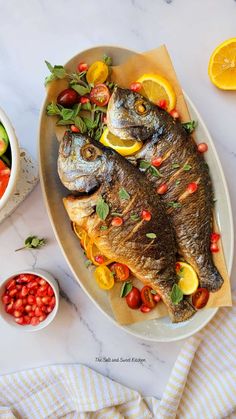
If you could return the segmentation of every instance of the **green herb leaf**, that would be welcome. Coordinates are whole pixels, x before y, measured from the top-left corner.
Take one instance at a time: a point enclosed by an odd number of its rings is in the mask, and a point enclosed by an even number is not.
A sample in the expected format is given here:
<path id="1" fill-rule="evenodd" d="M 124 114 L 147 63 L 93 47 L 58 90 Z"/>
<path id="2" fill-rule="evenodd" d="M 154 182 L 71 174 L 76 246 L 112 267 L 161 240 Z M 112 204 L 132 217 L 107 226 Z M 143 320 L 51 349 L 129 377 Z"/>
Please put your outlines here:
<path id="1" fill-rule="evenodd" d="M 103 231 L 108 229 L 109 228 L 105 225 L 101 225 L 100 230 Z"/>
<path id="2" fill-rule="evenodd" d="M 53 67 L 49 62 L 45 60 L 45 62 L 48 68 L 51 73 L 53 72 Z"/>
<path id="3" fill-rule="evenodd" d="M 145 160 L 141 160 L 140 163 L 139 168 L 142 169 L 146 169 L 150 168 L 151 164 L 147 161 Z"/>
<path id="4" fill-rule="evenodd" d="M 88 129 L 89 130 L 95 128 L 97 125 L 97 121 L 92 121 L 92 119 L 85 117 L 84 116 L 83 120 L 86 125 L 86 126 Z"/>
<path id="5" fill-rule="evenodd" d="M 103 55 L 103 59 L 104 63 L 108 66 L 111 66 L 112 64 L 112 58 L 111 57 L 106 55 L 106 54 Z"/>
<path id="6" fill-rule="evenodd" d="M 185 123 L 182 123 L 183 126 L 187 133 L 190 134 L 194 131 L 197 125 L 197 121 L 193 120 Z"/>
<path id="7" fill-rule="evenodd" d="M 63 126 L 66 125 L 70 125 L 74 124 L 74 120 L 69 120 L 59 119 L 61 120 L 57 121 L 56 125 L 60 125 L 58 126 L 63 125 Z"/>
<path id="8" fill-rule="evenodd" d="M 179 286 L 176 284 L 174 284 L 172 288 L 170 298 L 171 296 L 171 300 L 175 305 L 177 304 L 183 300 L 183 293 Z"/>
<path id="9" fill-rule="evenodd" d="M 157 293 L 153 288 L 151 291 L 151 294 L 156 295 Z"/>
<path id="10" fill-rule="evenodd" d="M 79 95 L 83 96 L 90 92 L 90 88 L 89 87 L 85 87 L 79 84 L 74 83 L 70 83 L 72 89 L 73 88 L 78 94 L 79 92 Z"/>
<path id="11" fill-rule="evenodd" d="M 105 107 L 95 106 L 94 109 L 95 112 L 99 112 L 106 113 L 107 112 L 107 108 Z"/>
<path id="12" fill-rule="evenodd" d="M 183 167 L 184 170 L 186 171 L 190 171 L 192 167 L 192 166 L 188 164 L 185 164 Z"/>
<path id="13" fill-rule="evenodd" d="M 76 104 L 73 106 L 74 118 L 78 115 L 80 111 L 82 106 L 81 103 L 77 103 L 79 104 Z"/>
<path id="14" fill-rule="evenodd" d="M 175 208 L 180 208 L 181 207 L 181 203 L 179 202 L 171 201 L 167 203 L 167 206 Z"/>
<path id="15" fill-rule="evenodd" d="M 85 261 L 85 265 L 87 269 L 90 265 L 91 267 L 92 261 L 88 259 Z"/>
<path id="16" fill-rule="evenodd" d="M 86 110 L 90 111 L 91 109 L 91 103 L 89 102 L 82 104 L 81 108 L 82 110 Z"/>
<path id="17" fill-rule="evenodd" d="M 180 184 L 181 181 L 178 179 L 175 181 L 175 184 L 176 186 Z"/>
<path id="18" fill-rule="evenodd" d="M 109 207 L 108 205 L 102 197 L 101 195 L 98 199 L 96 206 L 96 212 L 100 219 L 105 220 L 109 213 Z"/>
<path id="19" fill-rule="evenodd" d="M 46 64 L 48 68 L 51 73 L 50 75 L 45 78 L 45 85 L 49 82 L 56 79 L 62 79 L 66 77 L 67 75 L 65 68 L 63 66 L 59 65 L 52 66 L 48 61 L 45 61 Z"/>
<path id="20" fill-rule="evenodd" d="M 64 120 L 70 120 L 72 119 L 74 115 L 74 111 L 73 109 L 69 109 L 63 108 L 61 111 L 61 115 Z"/>
<path id="21" fill-rule="evenodd" d="M 75 125 L 78 129 L 79 127 L 79 129 L 81 133 L 85 133 L 87 131 L 87 127 L 83 120 L 80 116 L 76 116 L 75 121 Z"/>
<path id="22" fill-rule="evenodd" d="M 112 212 L 111 215 L 114 216 L 122 217 L 124 215 L 122 213 L 114 212 Z"/>
<path id="23" fill-rule="evenodd" d="M 47 115 L 53 116 L 56 115 L 61 115 L 61 106 L 56 104 L 52 102 L 48 104 L 46 109 Z"/>
<path id="24" fill-rule="evenodd" d="M 176 169 L 180 167 L 180 164 L 176 163 L 173 163 L 172 166 L 173 169 Z"/>
<path id="25" fill-rule="evenodd" d="M 155 233 L 147 233 L 146 236 L 147 238 L 154 239 L 157 237 Z"/>
<path id="26" fill-rule="evenodd" d="M 26 248 L 30 248 L 37 249 L 45 245 L 46 244 L 46 240 L 43 238 L 39 238 L 36 236 L 30 236 L 25 239 L 24 246 L 20 248 L 15 250 L 16 251 L 22 250 Z"/>
<path id="27" fill-rule="evenodd" d="M 138 214 L 132 214 L 131 213 L 130 218 L 132 221 L 136 221 L 140 220 L 140 218 Z"/>
<path id="28" fill-rule="evenodd" d="M 153 176 L 158 177 L 162 177 L 162 176 L 159 170 L 155 167 L 151 165 L 150 166 L 148 169 L 148 170 L 152 175 Z"/>
<path id="29" fill-rule="evenodd" d="M 130 199 L 130 195 L 129 194 L 125 189 L 126 188 L 121 188 L 119 191 L 119 196 L 121 200 L 126 200 Z"/>
<path id="30" fill-rule="evenodd" d="M 132 290 L 133 286 L 131 282 L 132 281 L 127 281 L 123 283 L 121 288 L 120 297 L 122 298 L 124 297 Z"/>

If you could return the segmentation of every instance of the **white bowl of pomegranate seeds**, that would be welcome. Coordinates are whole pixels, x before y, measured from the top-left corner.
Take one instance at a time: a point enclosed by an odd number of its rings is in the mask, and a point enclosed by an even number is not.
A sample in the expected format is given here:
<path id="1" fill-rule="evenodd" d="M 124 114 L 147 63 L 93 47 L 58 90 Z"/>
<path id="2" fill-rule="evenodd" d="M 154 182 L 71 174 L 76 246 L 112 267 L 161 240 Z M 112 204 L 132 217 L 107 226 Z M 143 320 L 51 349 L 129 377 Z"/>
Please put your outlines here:
<path id="1" fill-rule="evenodd" d="M 7 323 L 19 329 L 29 331 L 36 331 L 44 328 L 54 319 L 58 310 L 59 302 L 59 290 L 57 282 L 52 276 L 52 275 L 42 270 L 25 270 L 27 271 L 15 273 L 0 283 L 0 314 Z"/>

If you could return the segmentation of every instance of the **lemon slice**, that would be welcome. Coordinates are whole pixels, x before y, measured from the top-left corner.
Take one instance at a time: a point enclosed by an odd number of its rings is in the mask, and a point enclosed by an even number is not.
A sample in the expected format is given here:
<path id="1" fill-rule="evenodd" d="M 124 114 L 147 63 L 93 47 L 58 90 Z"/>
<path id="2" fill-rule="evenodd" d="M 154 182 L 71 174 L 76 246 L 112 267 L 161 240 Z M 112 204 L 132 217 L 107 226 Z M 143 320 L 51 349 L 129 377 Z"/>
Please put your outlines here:
<path id="1" fill-rule="evenodd" d="M 169 112 L 175 108 L 176 102 L 176 96 L 173 88 L 167 79 L 157 74 L 143 74 L 137 81 L 142 84 L 142 88 L 140 91 L 141 94 L 149 99 L 152 103 L 159 104 L 160 100 L 165 100 L 167 105 L 167 109 Z"/>
<path id="2" fill-rule="evenodd" d="M 211 81 L 219 88 L 225 90 L 236 90 L 236 38 L 231 38 L 220 44 L 213 52 L 210 58 L 208 69 L 208 73 Z"/>
<path id="3" fill-rule="evenodd" d="M 177 262 L 178 267 L 177 270 L 177 274 L 180 278 L 178 284 L 184 295 L 189 295 L 193 293 L 197 290 L 199 283 L 197 275 L 193 268 L 188 264 L 184 262 L 181 261 Z"/>
<path id="4" fill-rule="evenodd" d="M 135 153 L 142 148 L 143 144 L 142 142 L 134 140 L 123 140 L 109 132 L 108 128 L 106 128 L 103 133 L 100 139 L 100 142 L 104 145 L 109 147 L 115 150 L 120 154 L 123 156 L 127 156 Z"/>

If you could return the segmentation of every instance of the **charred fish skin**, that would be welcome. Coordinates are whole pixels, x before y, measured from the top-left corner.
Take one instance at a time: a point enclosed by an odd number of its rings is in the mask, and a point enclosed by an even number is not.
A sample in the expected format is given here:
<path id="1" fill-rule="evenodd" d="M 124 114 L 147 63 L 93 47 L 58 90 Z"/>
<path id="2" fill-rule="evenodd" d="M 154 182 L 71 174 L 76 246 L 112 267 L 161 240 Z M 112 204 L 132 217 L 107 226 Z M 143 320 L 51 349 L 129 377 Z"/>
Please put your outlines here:
<path id="1" fill-rule="evenodd" d="M 223 283 L 223 279 L 214 265 L 210 249 L 210 235 L 212 230 L 213 208 L 213 189 L 208 167 L 203 157 L 197 150 L 195 142 L 187 134 L 181 123 L 175 120 L 164 110 L 152 104 L 138 93 L 116 87 L 114 91 L 108 106 L 108 128 L 114 134 L 125 139 L 146 140 L 144 147 L 135 155 L 129 159 L 139 167 L 141 171 L 145 171 L 148 179 L 154 184 L 156 191 L 164 183 L 167 187 L 167 192 L 160 196 L 164 201 L 174 229 L 179 254 L 189 263 L 191 264 L 198 274 L 201 286 L 213 292 L 219 290 Z M 158 175 L 147 169 L 142 169 L 143 161 L 150 164 L 154 158 L 160 156 L 164 159 L 158 170 Z M 197 183 L 197 191 L 193 193 L 188 192 L 187 188 L 190 183 Z"/>
<path id="2" fill-rule="evenodd" d="M 67 143 L 69 135 L 71 143 L 71 154 L 66 155 L 68 160 L 65 165 L 63 153 L 65 144 L 61 145 L 58 163 L 61 171 L 70 170 L 71 163 L 75 171 L 73 156 L 76 148 L 77 164 L 77 171 L 76 180 L 79 184 L 80 190 L 88 191 L 88 182 L 84 178 L 84 163 L 90 157 L 90 172 L 88 176 L 93 176 L 96 180 L 98 188 L 95 194 L 79 197 L 70 195 L 62 201 L 71 220 L 83 227 L 103 254 L 108 258 L 127 265 L 136 277 L 159 292 L 168 309 L 173 323 L 187 320 L 196 312 L 186 299 L 175 305 L 171 299 L 171 290 L 177 279 L 175 270 L 176 250 L 173 230 L 163 204 L 153 189 L 152 184 L 128 161 L 114 151 L 93 140 L 80 136 L 79 142 L 76 134 L 69 133 L 64 140 Z M 96 210 L 94 195 L 103 199 L 109 209 L 109 213 L 103 221 Z M 152 218 L 148 223 L 139 216 L 144 208 L 151 212 Z M 124 220 L 122 225 L 118 227 L 112 225 L 112 220 L 116 213 Z M 69 174 L 60 172 L 61 179 L 67 179 Z M 127 195 L 125 200 L 121 193 L 124 189 Z M 89 155 L 84 152 L 88 146 L 90 150 Z M 101 230 L 101 225 L 107 227 Z M 147 237 L 152 233 L 151 238 Z M 99 166 L 97 160 L 101 162 Z"/>

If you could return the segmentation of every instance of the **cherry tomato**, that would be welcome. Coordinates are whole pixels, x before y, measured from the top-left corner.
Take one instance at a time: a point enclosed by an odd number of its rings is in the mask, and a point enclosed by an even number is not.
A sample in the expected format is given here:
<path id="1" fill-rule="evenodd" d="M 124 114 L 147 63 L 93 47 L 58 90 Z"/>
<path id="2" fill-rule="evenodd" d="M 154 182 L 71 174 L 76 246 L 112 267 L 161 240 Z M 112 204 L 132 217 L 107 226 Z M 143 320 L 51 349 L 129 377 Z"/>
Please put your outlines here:
<path id="1" fill-rule="evenodd" d="M 63 90 L 58 96 L 57 98 L 57 102 L 58 104 L 67 108 L 69 108 L 76 104 L 79 100 L 79 95 L 74 89 L 70 88 Z"/>
<path id="2" fill-rule="evenodd" d="M 138 82 L 133 82 L 132 84 L 131 82 L 130 89 L 135 92 L 139 92 L 141 90 L 142 86 L 142 84 Z"/>
<path id="3" fill-rule="evenodd" d="M 111 222 L 111 223 L 112 226 L 116 226 L 117 227 L 122 225 L 123 223 L 123 219 L 121 217 L 117 216 L 113 218 Z"/>
<path id="4" fill-rule="evenodd" d="M 203 153 L 208 151 L 208 145 L 205 143 L 201 143 L 197 145 L 197 148 L 200 153 Z"/>
<path id="5" fill-rule="evenodd" d="M 192 302 L 194 306 L 196 309 L 200 309 L 204 307 L 207 303 L 209 298 L 209 291 L 205 288 L 198 288 L 196 292 L 192 295 Z"/>
<path id="6" fill-rule="evenodd" d="M 114 286 L 114 278 L 112 273 L 108 267 L 104 265 L 100 265 L 102 266 L 99 266 L 95 269 L 94 274 L 96 280 L 100 288 L 107 290 L 110 289 Z"/>
<path id="7" fill-rule="evenodd" d="M 179 114 L 177 110 L 175 109 L 174 109 L 170 111 L 170 115 L 175 119 L 178 119 L 179 118 Z"/>
<path id="8" fill-rule="evenodd" d="M 88 64 L 84 62 L 82 62 L 78 64 L 77 68 L 78 72 L 83 72 L 88 70 Z"/>
<path id="9" fill-rule="evenodd" d="M 91 102 L 97 105 L 102 107 L 106 105 L 109 101 L 110 97 L 110 93 L 106 85 L 104 84 L 98 84 L 91 90 L 90 94 L 90 98 Z"/>
<path id="10" fill-rule="evenodd" d="M 198 188 L 198 184 L 195 182 L 191 182 L 193 183 L 189 183 L 189 185 L 187 187 L 187 191 L 191 194 L 196 192 Z"/>
<path id="11" fill-rule="evenodd" d="M 80 103 L 83 104 L 85 104 L 89 102 L 89 98 L 87 97 L 82 96 L 80 99 Z"/>
<path id="12" fill-rule="evenodd" d="M 214 232 L 212 233 L 211 234 L 210 239 L 212 243 L 216 243 L 218 242 L 220 238 L 220 234 Z"/>
<path id="13" fill-rule="evenodd" d="M 164 98 L 163 100 L 160 100 L 157 105 L 161 108 L 164 109 L 168 108 L 167 107 L 167 102 Z"/>
<path id="14" fill-rule="evenodd" d="M 80 132 L 80 129 L 75 126 L 76 125 L 71 125 L 71 127 L 70 127 L 72 132 L 76 132 L 76 133 Z"/>
<path id="15" fill-rule="evenodd" d="M 153 159 L 151 163 L 153 166 L 158 167 L 162 164 L 163 160 L 163 158 L 161 157 L 157 157 Z"/>
<path id="16" fill-rule="evenodd" d="M 218 243 L 211 243 L 210 247 L 210 251 L 213 253 L 215 253 L 219 252 L 220 249 L 219 248 L 217 244 Z"/>
<path id="17" fill-rule="evenodd" d="M 99 264 L 103 264 L 105 262 L 105 258 L 101 255 L 97 255 L 96 257 L 95 255 L 95 261 Z"/>
<path id="18" fill-rule="evenodd" d="M 143 210 L 141 213 L 141 215 L 142 219 L 146 221 L 150 221 L 152 216 L 150 212 L 147 210 Z"/>
<path id="19" fill-rule="evenodd" d="M 141 290 L 141 297 L 142 301 L 145 306 L 150 308 L 150 309 L 154 308 L 156 304 L 153 297 L 154 295 L 151 293 L 152 289 L 152 288 L 148 286 L 144 286 Z"/>
<path id="20" fill-rule="evenodd" d="M 157 189 L 157 193 L 161 195 L 166 193 L 168 189 L 168 187 L 166 183 L 164 183 L 160 185 Z"/>
<path id="21" fill-rule="evenodd" d="M 127 265 L 119 263 L 115 262 L 117 263 L 112 264 L 111 269 L 111 270 L 114 274 L 115 280 L 120 281 L 125 281 L 129 278 L 130 274 L 130 271 Z"/>
<path id="22" fill-rule="evenodd" d="M 127 295 L 125 298 L 126 298 L 127 305 L 132 309 L 136 309 L 139 308 L 142 303 L 141 296 L 141 294 L 138 288 L 134 287 L 132 287 L 132 289 Z"/>
<path id="23" fill-rule="evenodd" d="M 2 197 L 6 190 L 9 182 L 10 176 L 10 170 L 4 162 L 0 159 L 0 198 Z"/>

